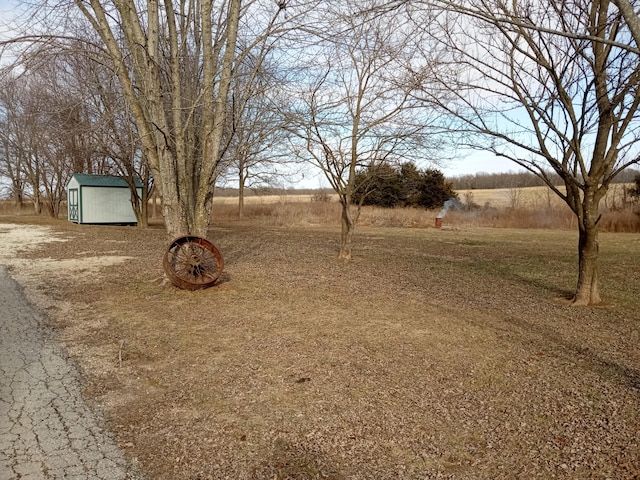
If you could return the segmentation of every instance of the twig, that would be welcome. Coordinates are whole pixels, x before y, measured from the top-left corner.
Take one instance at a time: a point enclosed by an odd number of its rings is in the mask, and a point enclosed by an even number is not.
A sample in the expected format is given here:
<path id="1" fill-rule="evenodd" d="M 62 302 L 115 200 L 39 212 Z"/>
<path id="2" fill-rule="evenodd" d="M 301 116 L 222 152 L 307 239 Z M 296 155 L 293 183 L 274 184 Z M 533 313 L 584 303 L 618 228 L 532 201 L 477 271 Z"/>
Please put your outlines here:
<path id="1" fill-rule="evenodd" d="M 119 365 L 121 368 L 122 364 L 122 360 L 123 362 L 122 355 L 123 349 L 125 341 L 123 340 L 120 341 L 119 356 Z"/>

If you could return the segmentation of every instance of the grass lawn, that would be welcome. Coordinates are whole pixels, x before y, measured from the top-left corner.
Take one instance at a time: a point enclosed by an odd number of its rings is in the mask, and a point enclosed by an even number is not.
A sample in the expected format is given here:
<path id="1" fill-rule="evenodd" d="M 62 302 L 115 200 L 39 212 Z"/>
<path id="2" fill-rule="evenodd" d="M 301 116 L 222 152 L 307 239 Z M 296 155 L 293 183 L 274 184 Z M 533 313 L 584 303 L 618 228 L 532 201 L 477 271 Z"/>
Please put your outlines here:
<path id="1" fill-rule="evenodd" d="M 48 222 L 55 235 L 67 241 L 44 244 L 24 254 L 9 269 L 48 313 L 62 340 L 86 373 L 86 396 L 106 411 L 109 425 L 129 455 L 138 459 L 150 479 L 638 479 L 640 471 L 640 234 L 601 233 L 600 288 L 607 305 L 595 308 L 568 307 L 563 300 L 575 287 L 577 268 L 577 235 L 575 231 L 465 227 L 447 229 L 359 228 L 352 262 L 338 261 L 338 226 L 268 226 L 268 222 L 223 220 L 208 235 L 223 253 L 227 265 L 219 285 L 192 293 L 161 284 L 161 261 L 167 239 L 162 228 L 80 226 L 62 222 Z M 75 268 L 65 270 L 41 267 L 70 260 Z M 118 263 L 96 263 L 95 258 L 128 257 Z M 0 216 L 0 223 L 29 220 Z"/>

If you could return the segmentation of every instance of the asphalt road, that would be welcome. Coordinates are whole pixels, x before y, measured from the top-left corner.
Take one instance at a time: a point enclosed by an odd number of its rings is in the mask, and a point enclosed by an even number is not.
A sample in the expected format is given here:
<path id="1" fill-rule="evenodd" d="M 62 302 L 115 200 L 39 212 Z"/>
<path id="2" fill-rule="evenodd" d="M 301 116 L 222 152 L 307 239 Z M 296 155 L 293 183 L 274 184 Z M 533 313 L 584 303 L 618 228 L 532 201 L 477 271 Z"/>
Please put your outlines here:
<path id="1" fill-rule="evenodd" d="M 110 434 L 102 428 L 100 416 L 88 408 L 81 398 L 81 386 L 79 372 L 56 343 L 43 321 L 43 317 L 26 299 L 20 287 L 9 275 L 5 266 L 0 264 L 0 480 L 43 480 L 54 479 L 77 480 L 124 480 L 139 479 L 127 462 Z"/>

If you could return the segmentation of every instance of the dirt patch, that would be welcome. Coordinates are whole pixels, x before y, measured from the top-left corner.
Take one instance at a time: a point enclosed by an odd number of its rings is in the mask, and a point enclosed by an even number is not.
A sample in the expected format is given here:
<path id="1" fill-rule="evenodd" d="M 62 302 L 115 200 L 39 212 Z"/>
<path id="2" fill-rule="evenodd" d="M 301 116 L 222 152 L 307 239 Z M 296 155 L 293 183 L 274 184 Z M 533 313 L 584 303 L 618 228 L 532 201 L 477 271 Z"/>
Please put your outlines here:
<path id="1" fill-rule="evenodd" d="M 19 253 L 16 262 L 28 264 L 28 290 L 49 299 L 48 313 L 61 339 L 85 370 L 87 397 L 105 407 L 111 426 L 129 455 L 138 458 L 150 479 L 393 479 L 636 478 L 640 473 L 640 419 L 639 286 L 640 236 L 602 235 L 603 295 L 612 301 L 607 308 L 575 309 L 552 300 L 570 290 L 574 281 L 575 237 L 572 232 L 466 229 L 452 230 L 360 229 L 354 261 L 345 264 L 336 259 L 339 232 L 334 227 L 270 228 L 245 222 L 229 222 L 211 230 L 209 237 L 222 251 L 227 265 L 221 283 L 207 291 L 187 292 L 157 284 L 166 239 L 162 229 L 54 225 L 48 234 L 66 241 L 46 243 Z M 111 257 L 114 262 L 80 270 L 94 259 Z M 66 267 L 54 273 L 57 261 Z"/>
<path id="2" fill-rule="evenodd" d="M 80 251 L 75 254 L 75 258 L 70 259 L 52 258 L 38 258 L 37 262 L 27 262 L 21 256 L 40 247 L 44 244 L 68 241 L 50 227 L 32 225 L 0 224 L 0 262 L 14 268 L 18 277 L 25 282 L 32 278 L 36 281 L 40 281 L 45 277 L 54 277 L 58 280 L 66 278 L 79 272 L 93 272 L 99 276 L 98 269 L 121 263 L 131 258 L 126 256 L 105 254 L 98 256 L 93 256 L 93 251 Z"/>
<path id="3" fill-rule="evenodd" d="M 36 248 L 41 244 L 58 241 L 65 241 L 55 237 L 50 227 L 33 225 L 5 224 L 0 224 L 0 234 L 2 241 L 0 244 L 0 260 L 4 263 L 9 263 L 16 260 L 17 254 Z"/>
<path id="4" fill-rule="evenodd" d="M 24 286 L 29 288 L 31 295 L 31 299 L 41 307 L 48 308 L 52 303 L 46 295 L 37 295 L 38 286 L 48 283 L 56 284 L 73 278 L 73 282 L 80 280 L 85 282 L 90 276 L 94 280 L 100 279 L 101 269 L 118 264 L 130 259 L 130 257 L 105 253 L 97 256 L 91 251 L 77 251 L 72 258 L 45 258 L 29 259 L 24 257 L 30 253 L 38 250 L 47 244 L 54 244 L 50 250 L 55 254 L 58 249 L 55 244 L 70 240 L 61 233 L 48 226 L 17 224 L 0 224 L 0 263 L 7 265 L 13 277 Z"/>

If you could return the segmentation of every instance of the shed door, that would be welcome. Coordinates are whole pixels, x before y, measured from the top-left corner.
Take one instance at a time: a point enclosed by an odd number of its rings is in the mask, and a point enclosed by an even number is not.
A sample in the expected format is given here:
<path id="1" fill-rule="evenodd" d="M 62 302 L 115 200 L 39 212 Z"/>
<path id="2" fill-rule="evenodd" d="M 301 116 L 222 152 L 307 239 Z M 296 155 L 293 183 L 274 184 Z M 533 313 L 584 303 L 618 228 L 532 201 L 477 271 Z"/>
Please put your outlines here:
<path id="1" fill-rule="evenodd" d="M 68 217 L 69 221 L 77 222 L 79 221 L 78 214 L 78 189 L 69 189 L 68 208 Z"/>

